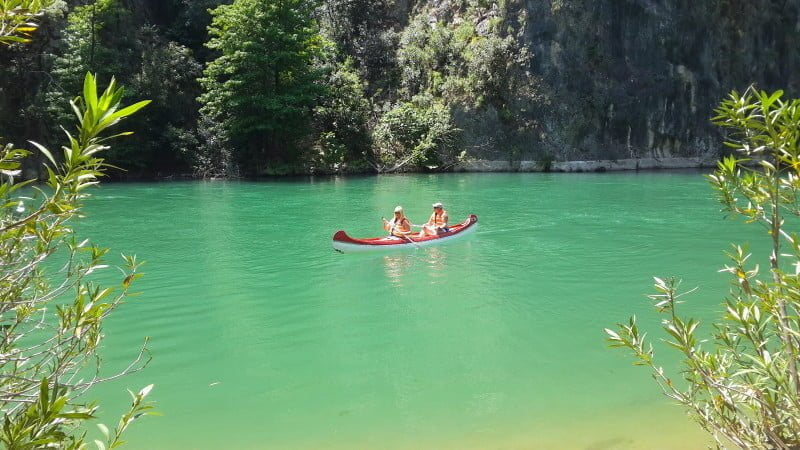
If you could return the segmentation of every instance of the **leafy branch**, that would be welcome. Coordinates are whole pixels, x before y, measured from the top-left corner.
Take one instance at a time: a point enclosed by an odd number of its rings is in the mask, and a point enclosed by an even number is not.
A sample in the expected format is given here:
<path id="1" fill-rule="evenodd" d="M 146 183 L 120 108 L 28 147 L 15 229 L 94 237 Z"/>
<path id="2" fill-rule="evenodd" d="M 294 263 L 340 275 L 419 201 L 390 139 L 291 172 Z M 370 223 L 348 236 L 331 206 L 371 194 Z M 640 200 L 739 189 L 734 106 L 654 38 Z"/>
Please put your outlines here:
<path id="1" fill-rule="evenodd" d="M 102 321 L 125 300 L 133 281 L 140 277 L 141 263 L 133 256 L 123 256 L 122 279 L 115 288 L 104 288 L 89 279 L 91 275 L 108 267 L 103 260 L 108 250 L 78 239 L 68 222 L 81 215 L 82 201 L 88 196 L 86 189 L 97 184 L 107 166 L 100 154 L 109 138 L 131 134 L 123 132 L 107 138 L 104 132 L 150 103 L 145 101 L 122 107 L 124 91 L 112 80 L 100 94 L 94 75 L 86 74 L 83 95 L 70 101 L 79 123 L 74 134 L 64 129 L 67 140 L 58 159 L 43 145 L 32 142 L 47 158 L 47 179 L 44 187 L 12 182 L 23 159 L 29 152 L 6 145 L 0 152 L 0 167 L 7 179 L 0 185 L 0 410 L 3 414 L 0 442 L 9 448 L 36 448 L 53 445 L 82 448 L 84 436 L 77 433 L 81 422 L 95 417 L 96 406 L 78 400 L 95 384 L 143 369 L 150 359 L 145 342 L 138 355 L 127 368 L 112 376 L 101 376 L 101 360 L 98 349 L 103 337 Z M 124 424 L 110 444 L 114 448 L 122 443 L 118 436 L 135 419 L 152 407 L 142 402 L 151 389 L 147 388 L 136 395 L 130 414 L 123 415 Z M 22 185 L 34 191 L 40 202 L 28 213 L 19 194 Z M 68 301 L 69 292 L 75 293 Z"/>
<path id="2" fill-rule="evenodd" d="M 760 223 L 766 230 L 771 242 L 768 276 L 761 276 L 761 267 L 748 263 L 751 253 L 736 244 L 727 255 L 732 262 L 720 271 L 730 274 L 732 279 L 722 319 L 713 325 L 713 351 L 704 350 L 705 340 L 698 337 L 699 321 L 683 318 L 677 311 L 680 296 L 676 279 L 655 279 L 656 294 L 650 296 L 657 311 L 663 314 L 662 328 L 668 337 L 664 342 L 682 353 L 681 383 L 674 382 L 654 360 L 653 347 L 636 325 L 635 316 L 615 330 L 605 329 L 611 347 L 625 348 L 632 352 L 637 365 L 649 367 L 654 378 L 664 393 L 685 407 L 700 425 L 712 434 L 720 446 L 733 444 L 741 448 L 768 448 L 791 449 L 800 447 L 800 380 L 798 373 L 800 345 L 800 247 L 797 234 L 789 230 L 785 217 L 799 216 L 800 162 L 798 147 L 800 140 L 800 100 L 783 100 L 783 91 L 769 93 L 750 87 L 741 95 L 735 91 L 717 108 L 713 122 L 729 131 L 725 144 L 738 153 L 719 162 L 717 170 L 708 177 L 727 216 L 742 216 L 746 223 Z"/>

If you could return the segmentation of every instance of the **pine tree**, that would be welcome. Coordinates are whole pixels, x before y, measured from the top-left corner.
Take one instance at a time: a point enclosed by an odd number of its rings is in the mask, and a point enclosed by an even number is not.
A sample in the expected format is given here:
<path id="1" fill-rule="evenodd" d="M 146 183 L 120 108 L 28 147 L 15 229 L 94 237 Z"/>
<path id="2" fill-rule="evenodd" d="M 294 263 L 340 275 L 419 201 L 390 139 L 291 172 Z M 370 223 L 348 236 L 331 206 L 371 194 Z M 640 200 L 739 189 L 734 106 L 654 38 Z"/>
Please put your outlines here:
<path id="1" fill-rule="evenodd" d="M 200 97 L 204 114 L 221 124 L 229 138 L 240 163 L 250 171 L 261 172 L 273 163 L 292 163 L 299 153 L 301 139 L 309 137 L 312 111 L 324 91 L 321 72 L 314 67 L 314 61 L 320 57 L 327 44 L 319 33 L 314 14 L 318 2 L 310 0 L 236 0 L 231 4 L 218 7 L 212 12 L 213 20 L 209 30 L 211 38 L 206 45 L 220 55 L 208 64 L 201 82 L 205 92 Z"/>

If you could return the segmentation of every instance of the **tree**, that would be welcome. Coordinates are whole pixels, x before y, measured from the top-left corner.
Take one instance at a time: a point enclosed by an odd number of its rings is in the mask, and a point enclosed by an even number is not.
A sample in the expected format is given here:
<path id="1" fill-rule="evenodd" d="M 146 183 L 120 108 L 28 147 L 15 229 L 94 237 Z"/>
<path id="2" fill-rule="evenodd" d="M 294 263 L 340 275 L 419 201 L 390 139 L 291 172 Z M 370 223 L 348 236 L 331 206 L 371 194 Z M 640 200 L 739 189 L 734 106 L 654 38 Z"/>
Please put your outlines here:
<path id="1" fill-rule="evenodd" d="M 55 82 L 48 93 L 52 109 L 56 112 L 55 119 L 59 121 L 72 121 L 72 110 L 62 105 L 63 96 L 68 92 L 77 92 L 81 88 L 86 72 L 96 73 L 99 79 L 109 79 L 117 73 L 127 73 L 136 59 L 135 44 L 132 32 L 134 28 L 132 14 L 117 0 L 93 0 L 88 4 L 76 7 L 70 11 L 63 35 L 63 54 L 55 58 L 53 73 Z"/>
<path id="2" fill-rule="evenodd" d="M 112 80 L 106 90 L 99 94 L 94 76 L 87 74 L 83 86 L 83 95 L 72 101 L 71 105 L 79 123 L 76 133 L 65 132 L 67 140 L 60 163 L 47 148 L 31 141 L 49 161 L 46 185 L 40 188 L 26 183 L 14 183 L 21 161 L 31 153 L 8 144 L 0 146 L 0 408 L 3 414 L 0 441 L 7 449 L 54 448 L 82 448 L 85 444 L 84 422 L 95 417 L 97 405 L 80 400 L 94 385 L 110 378 L 141 369 L 149 360 L 145 345 L 128 368 L 120 374 L 108 376 L 100 371 L 101 357 L 96 353 L 103 338 L 102 321 L 125 299 L 132 282 L 139 277 L 137 259 L 125 256 L 126 265 L 119 288 L 104 288 L 89 280 L 90 275 L 105 268 L 103 259 L 108 250 L 78 239 L 69 222 L 80 215 L 82 202 L 88 194 L 86 190 L 97 183 L 106 166 L 99 153 L 108 149 L 104 135 L 108 130 L 146 105 L 148 100 L 122 108 L 123 90 Z M 7 38 L 30 35 L 36 27 L 34 20 L 46 2 L 32 0 L 1 0 L 0 5 L 0 42 L 24 43 L 24 40 Z M 120 446 L 122 434 L 132 421 L 144 414 L 151 414 L 151 406 L 144 401 L 153 386 L 149 386 L 134 394 L 131 410 L 123 416 L 113 434 L 102 426 L 107 442 L 95 441 L 100 448 Z M 18 19 L 24 17 L 25 26 L 3 26 Z M 24 197 L 21 187 L 37 192 L 34 198 Z M 14 9 L 3 8 L 10 3 L 18 4 Z"/>
<path id="3" fill-rule="evenodd" d="M 137 51 L 141 52 L 141 63 L 129 82 L 133 95 L 140 97 L 146 96 L 154 100 L 146 115 L 135 116 L 129 126 L 136 130 L 147 130 L 147 135 L 141 134 L 133 139 L 127 148 L 126 169 L 136 168 L 150 174 L 185 172 L 189 169 L 191 156 L 197 146 L 196 127 L 199 105 L 196 99 L 200 92 L 198 78 L 202 72 L 202 68 L 188 48 L 175 42 L 165 40 L 154 26 L 143 26 L 138 30 Z M 113 164 L 124 164 L 120 161 L 109 161 Z"/>
<path id="4" fill-rule="evenodd" d="M 794 217 L 800 216 L 800 99 L 784 100 L 781 90 L 771 94 L 750 88 L 741 95 L 734 91 L 717 109 L 713 122 L 731 132 L 726 144 L 740 155 L 725 158 L 709 178 L 726 213 L 763 226 L 771 244 L 767 273 L 762 276 L 759 266 L 748 262 L 751 255 L 738 245 L 729 253 L 732 263 L 723 269 L 732 276 L 732 287 L 726 300 L 724 317 L 714 325 L 713 350 L 706 350 L 708 344 L 698 336 L 699 321 L 681 316 L 677 310 L 681 296 L 676 279 L 656 279 L 657 294 L 650 296 L 658 311 L 666 315 L 661 325 L 669 337 L 667 343 L 681 352 L 685 388 L 676 383 L 654 360 L 653 348 L 632 317 L 627 324 L 619 324 L 616 331 L 606 329 L 611 346 L 631 349 L 637 364 L 650 367 L 657 382 L 666 395 L 683 405 L 703 428 L 711 433 L 721 447 L 731 443 L 741 448 L 800 448 L 800 378 L 798 374 L 800 347 L 800 236 L 791 230 Z"/>
<path id="5" fill-rule="evenodd" d="M 369 121 L 371 106 L 364 93 L 364 82 L 353 68 L 351 59 L 346 59 L 342 64 L 336 64 L 335 70 L 331 70 L 325 81 L 327 92 L 314 111 L 314 127 L 317 134 L 313 153 L 308 159 L 324 171 L 363 171 L 370 167 L 369 163 L 372 158 L 371 149 L 372 144 L 369 131 Z"/>
<path id="6" fill-rule="evenodd" d="M 46 95 L 55 126 L 70 121 L 73 113 L 61 99 L 68 92 L 79 90 L 87 71 L 97 74 L 100 80 L 108 80 L 116 74 L 122 74 L 121 80 L 129 89 L 128 94 L 132 97 L 146 96 L 153 99 L 153 105 L 148 115 L 134 116 L 127 125 L 135 131 L 147 131 L 147 139 L 139 138 L 139 134 L 110 150 L 106 157 L 110 164 L 125 168 L 125 172 L 135 176 L 189 171 L 189 152 L 196 146 L 195 129 L 199 105 L 195 101 L 200 92 L 197 80 L 201 73 L 201 66 L 186 47 L 164 38 L 155 25 L 141 25 L 136 12 L 119 0 L 94 0 L 88 4 L 75 7 L 69 14 L 63 40 L 63 54 L 54 58 L 53 69 L 53 83 L 49 84 Z M 123 177 L 125 173 L 115 172 L 114 176 Z"/>
<path id="7" fill-rule="evenodd" d="M 265 170 L 268 163 L 291 163 L 297 158 L 300 139 L 307 137 L 312 110 L 324 89 L 320 82 L 321 74 L 314 66 L 314 60 L 322 55 L 326 42 L 318 32 L 318 27 L 313 15 L 317 2 L 308 0 L 236 0 L 233 4 L 220 6 L 214 10 L 208 47 L 219 52 L 219 56 L 208 64 L 201 81 L 204 91 L 200 98 L 203 114 L 220 123 L 237 151 L 238 160 L 258 172 Z"/>
<path id="8" fill-rule="evenodd" d="M 134 28 L 131 13 L 117 0 L 93 0 L 88 4 L 77 6 L 68 13 L 67 24 L 63 34 L 61 54 L 54 57 L 52 70 L 53 82 L 48 85 L 44 95 L 49 109 L 53 136 L 60 136 L 59 128 L 75 119 L 70 107 L 63 101 L 64 97 L 80 91 L 86 72 L 94 73 L 99 80 L 109 80 L 116 74 L 127 74 L 133 72 L 136 60 L 135 41 L 132 36 Z M 114 148 L 110 153 L 111 162 L 116 165 L 130 167 L 130 160 L 125 156 L 126 149 Z"/>
<path id="9" fill-rule="evenodd" d="M 211 21 L 211 11 L 221 4 L 229 4 L 232 0 L 169 0 L 174 4 L 180 4 L 172 7 L 176 10 L 176 18 L 171 24 L 165 25 L 171 39 L 188 47 L 199 60 L 204 62 L 209 60 L 209 50 L 204 45 L 207 40 L 207 29 Z M 154 3 L 160 5 L 167 2 L 162 0 L 150 0 Z M 159 13 L 154 11 L 154 15 Z"/>

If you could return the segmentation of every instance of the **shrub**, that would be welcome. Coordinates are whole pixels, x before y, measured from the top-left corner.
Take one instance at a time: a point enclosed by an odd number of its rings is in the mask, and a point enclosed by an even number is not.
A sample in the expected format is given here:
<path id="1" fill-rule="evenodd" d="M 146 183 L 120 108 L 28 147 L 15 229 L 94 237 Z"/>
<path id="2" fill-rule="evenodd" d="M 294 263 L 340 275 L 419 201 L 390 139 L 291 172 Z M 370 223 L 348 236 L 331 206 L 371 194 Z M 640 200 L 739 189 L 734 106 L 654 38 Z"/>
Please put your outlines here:
<path id="1" fill-rule="evenodd" d="M 634 317 L 614 330 L 606 329 L 611 346 L 631 349 L 637 364 L 649 367 L 663 392 L 686 408 L 696 421 L 713 436 L 720 446 L 733 444 L 741 448 L 800 448 L 800 378 L 798 374 L 800 347 L 800 238 L 787 223 L 786 219 L 799 216 L 798 193 L 800 189 L 800 99 L 784 101 L 781 91 L 770 94 L 749 88 L 742 96 L 735 92 L 717 108 L 713 122 L 731 132 L 727 144 L 739 154 L 724 159 L 709 179 L 726 213 L 764 226 L 771 246 L 767 271 L 749 262 L 751 255 L 737 244 L 729 254 L 732 263 L 722 270 L 732 276 L 732 287 L 724 305 L 724 316 L 714 325 L 713 348 L 699 335 L 699 321 L 679 315 L 678 306 L 682 302 L 677 280 L 655 278 L 657 294 L 650 296 L 659 312 L 665 315 L 662 326 L 668 337 L 666 342 L 683 354 L 681 375 L 686 387 L 673 380 L 662 367 L 655 363 L 653 347 L 639 328 Z"/>
<path id="2" fill-rule="evenodd" d="M 441 102 L 430 101 L 422 103 L 407 102 L 399 105 L 383 115 L 376 127 L 374 138 L 377 150 L 385 169 L 389 166 L 395 171 L 409 163 L 418 166 L 425 166 L 431 169 L 442 169 L 459 161 L 458 149 L 461 130 L 455 127 L 449 109 Z"/>
<path id="3" fill-rule="evenodd" d="M 97 405 L 79 400 L 92 387 L 119 374 L 110 377 L 101 373 L 98 350 L 103 338 L 102 323 L 127 296 L 130 286 L 140 276 L 135 256 L 125 257 L 126 266 L 118 289 L 102 287 L 89 280 L 92 274 L 105 268 L 103 259 L 108 250 L 79 240 L 69 221 L 81 215 L 81 203 L 107 167 L 99 153 L 107 150 L 108 130 L 150 102 L 144 101 L 122 108 L 123 91 L 112 79 L 107 89 L 99 95 L 94 75 L 86 74 L 83 85 L 83 95 L 69 103 L 79 123 L 76 134 L 66 132 L 67 141 L 59 162 L 46 147 L 32 142 L 49 161 L 47 183 L 42 187 L 32 187 L 29 182 L 15 184 L 21 161 L 31 153 L 8 144 L 0 146 L 0 375 L 0 410 L 3 414 L 0 441 L 8 449 L 57 448 L 84 448 L 85 421 L 95 418 Z M 35 19 L 48 2 L 37 0 L 6 0 L 0 6 L 0 44 L 27 42 L 36 27 Z M 152 406 L 143 402 L 153 385 L 134 394 L 131 409 L 123 416 L 113 434 L 103 425 L 106 442 L 95 441 L 100 449 L 122 445 L 121 435 L 135 418 L 151 413 Z M 149 359 L 145 345 L 123 374 L 142 369 Z M 24 185 L 38 192 L 39 201 L 21 196 Z"/>

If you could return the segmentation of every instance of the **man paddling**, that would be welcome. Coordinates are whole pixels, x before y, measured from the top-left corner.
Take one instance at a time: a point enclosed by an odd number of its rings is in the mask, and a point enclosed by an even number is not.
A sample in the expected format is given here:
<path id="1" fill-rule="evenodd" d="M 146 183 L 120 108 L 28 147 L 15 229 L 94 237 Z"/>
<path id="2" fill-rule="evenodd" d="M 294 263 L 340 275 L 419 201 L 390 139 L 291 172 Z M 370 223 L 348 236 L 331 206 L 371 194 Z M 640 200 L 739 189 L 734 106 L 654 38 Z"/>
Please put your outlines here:
<path id="1" fill-rule="evenodd" d="M 385 230 L 389 231 L 390 235 L 407 238 L 411 231 L 411 222 L 405 217 L 402 206 L 397 206 L 394 210 L 394 216 L 391 221 L 387 221 L 386 218 L 382 218 L 383 222 L 383 226 Z"/>
<path id="2" fill-rule="evenodd" d="M 443 206 L 441 202 L 437 202 L 433 204 L 433 212 L 426 224 L 422 225 L 422 228 L 419 234 L 420 237 L 427 236 L 433 236 L 450 231 L 449 230 L 448 221 L 449 220 L 447 211 L 443 209 Z"/>

